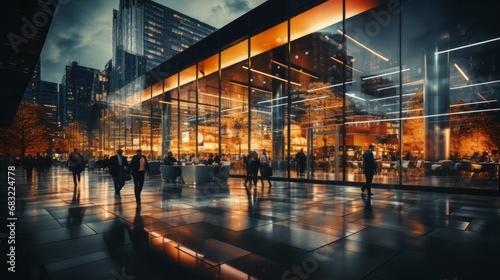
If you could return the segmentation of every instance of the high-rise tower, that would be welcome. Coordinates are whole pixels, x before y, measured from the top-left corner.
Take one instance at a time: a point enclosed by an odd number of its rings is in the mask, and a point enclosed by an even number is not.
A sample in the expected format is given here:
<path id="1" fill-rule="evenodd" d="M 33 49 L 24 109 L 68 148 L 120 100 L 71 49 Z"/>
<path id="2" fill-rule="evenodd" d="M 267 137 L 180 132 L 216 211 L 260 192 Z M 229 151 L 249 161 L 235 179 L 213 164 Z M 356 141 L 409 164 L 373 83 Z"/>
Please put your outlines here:
<path id="1" fill-rule="evenodd" d="M 215 31 L 216 28 L 150 0 L 120 0 L 119 9 L 113 11 L 113 59 L 112 90 L 120 88 L 141 75 L 186 49 Z"/>

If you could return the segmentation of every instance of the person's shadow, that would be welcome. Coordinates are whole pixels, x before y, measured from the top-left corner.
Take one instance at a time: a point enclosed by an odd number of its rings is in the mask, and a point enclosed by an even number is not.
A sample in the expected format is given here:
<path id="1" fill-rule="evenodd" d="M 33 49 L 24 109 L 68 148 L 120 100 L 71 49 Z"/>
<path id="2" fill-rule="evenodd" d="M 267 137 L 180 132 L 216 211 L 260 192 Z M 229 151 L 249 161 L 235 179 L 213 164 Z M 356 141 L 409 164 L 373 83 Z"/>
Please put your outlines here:
<path id="1" fill-rule="evenodd" d="M 247 195 L 248 201 L 248 210 L 251 216 L 260 215 L 259 199 L 258 195 L 257 188 L 253 188 L 251 184 L 247 184 L 249 185 L 245 185 L 245 190 Z"/>
<path id="2" fill-rule="evenodd" d="M 112 257 L 118 257 L 121 247 L 123 247 L 125 243 L 125 235 L 128 227 L 125 221 L 121 219 L 119 215 L 121 215 L 123 211 L 122 207 L 121 200 L 116 200 L 114 206 L 114 214 L 115 216 L 109 230 L 104 232 L 103 235 L 104 242 L 106 246 Z"/>
<path id="3" fill-rule="evenodd" d="M 66 224 L 68 230 L 71 237 L 76 237 L 79 235 L 81 228 L 81 224 L 82 224 L 85 213 L 86 208 L 84 207 L 80 207 L 78 201 L 74 199 L 70 205 L 68 209 L 68 214 Z"/>
<path id="4" fill-rule="evenodd" d="M 371 196 L 362 194 L 362 197 L 364 204 L 363 218 L 368 219 L 373 219 L 373 211 L 371 203 Z"/>
<path id="5" fill-rule="evenodd" d="M 75 203 L 79 203 L 80 201 L 80 187 L 78 186 L 74 186 L 74 190 L 72 200 L 72 204 Z"/>
<path id="6" fill-rule="evenodd" d="M 144 221 L 141 215 L 141 208 L 137 207 L 132 226 L 127 228 L 129 235 L 133 245 L 134 250 L 136 254 L 140 255 L 145 253 L 149 245 L 149 234 L 144 228 Z"/>

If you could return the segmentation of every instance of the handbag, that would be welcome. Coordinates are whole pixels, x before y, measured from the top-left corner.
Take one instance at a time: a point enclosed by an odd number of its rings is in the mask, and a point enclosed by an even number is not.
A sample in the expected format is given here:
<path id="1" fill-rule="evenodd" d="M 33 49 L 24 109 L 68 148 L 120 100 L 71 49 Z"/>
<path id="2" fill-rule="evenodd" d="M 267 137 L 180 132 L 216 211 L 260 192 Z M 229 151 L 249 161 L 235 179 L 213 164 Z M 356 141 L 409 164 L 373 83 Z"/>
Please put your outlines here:
<path id="1" fill-rule="evenodd" d="M 130 181 L 132 178 L 130 174 L 128 173 L 127 173 L 123 176 L 123 180 L 126 181 Z"/>
<path id="2" fill-rule="evenodd" d="M 269 166 L 267 169 L 267 176 L 273 176 L 273 170 L 272 166 Z"/>

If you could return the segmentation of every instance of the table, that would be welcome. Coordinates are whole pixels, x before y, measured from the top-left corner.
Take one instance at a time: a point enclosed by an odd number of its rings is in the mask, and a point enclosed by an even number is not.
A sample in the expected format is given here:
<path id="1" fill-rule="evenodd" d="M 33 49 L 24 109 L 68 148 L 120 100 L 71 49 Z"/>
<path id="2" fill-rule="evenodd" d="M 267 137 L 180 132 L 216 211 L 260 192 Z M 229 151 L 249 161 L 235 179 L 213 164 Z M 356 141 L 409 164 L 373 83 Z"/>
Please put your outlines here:
<path id="1" fill-rule="evenodd" d="M 500 163 L 496 162 L 483 162 L 479 163 L 481 166 L 481 171 L 484 172 L 488 172 L 488 174 L 490 178 L 493 177 L 497 180 L 499 180 L 499 173 Z"/>

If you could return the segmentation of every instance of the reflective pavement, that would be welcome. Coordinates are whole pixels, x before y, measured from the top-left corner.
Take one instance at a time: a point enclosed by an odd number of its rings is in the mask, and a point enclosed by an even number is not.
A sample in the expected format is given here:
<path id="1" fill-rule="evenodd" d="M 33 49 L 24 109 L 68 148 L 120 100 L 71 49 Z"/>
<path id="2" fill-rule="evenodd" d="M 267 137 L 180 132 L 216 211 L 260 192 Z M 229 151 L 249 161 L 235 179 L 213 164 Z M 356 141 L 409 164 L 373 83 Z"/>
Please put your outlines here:
<path id="1" fill-rule="evenodd" d="M 71 176 L 65 168 L 55 167 L 49 171 L 34 175 L 33 182 L 27 182 L 21 169 L 16 170 L 16 272 L 7 274 L 10 279 L 295 279 L 500 279 L 500 198 L 480 196 L 373 189 L 374 197 L 361 197 L 359 187 L 280 182 L 274 182 L 270 193 L 266 182 L 264 188 L 246 188 L 241 178 L 230 178 L 227 183 L 213 183 L 198 186 L 161 182 L 160 176 L 147 177 L 142 195 L 142 206 L 138 208 L 135 201 L 132 181 L 127 182 L 119 198 L 115 197 L 111 176 L 104 172 L 85 171 L 75 192 Z M 0 218 L 7 222 L 7 179 L 4 171 L 0 176 L 2 186 Z M 2 273 L 6 271 L 7 234 L 4 226 L 0 232 L 2 253 Z"/>

